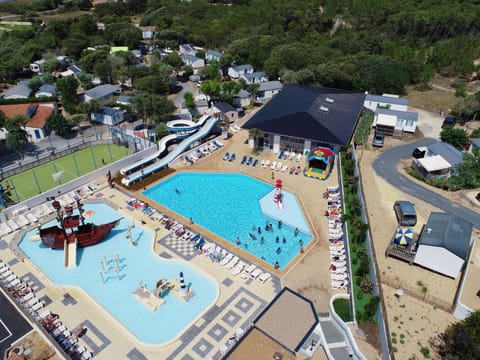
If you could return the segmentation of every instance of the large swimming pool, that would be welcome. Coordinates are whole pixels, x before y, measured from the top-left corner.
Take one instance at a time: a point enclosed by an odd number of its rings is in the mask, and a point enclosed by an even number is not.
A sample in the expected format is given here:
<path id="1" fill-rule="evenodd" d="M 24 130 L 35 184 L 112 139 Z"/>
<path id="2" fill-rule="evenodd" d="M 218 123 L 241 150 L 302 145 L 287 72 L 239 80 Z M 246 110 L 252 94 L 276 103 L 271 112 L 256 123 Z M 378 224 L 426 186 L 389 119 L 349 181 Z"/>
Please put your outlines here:
<path id="1" fill-rule="evenodd" d="M 212 279 L 201 273 L 186 262 L 161 259 L 154 254 L 152 247 L 153 234 L 138 224 L 131 231 L 134 240 L 138 242 L 137 246 L 132 246 L 125 236 L 128 228 L 132 223 L 131 219 L 123 218 L 106 240 L 99 244 L 78 250 L 77 267 L 73 269 L 64 269 L 64 250 L 52 250 L 43 246 L 40 241 L 31 241 L 36 232 L 32 231 L 26 233 L 19 244 L 20 249 L 56 284 L 77 286 L 84 290 L 136 337 L 141 341 L 148 344 L 160 344 L 174 340 L 181 333 L 210 306 L 216 301 L 219 293 L 217 285 Z M 165 297 L 165 303 L 156 311 L 149 310 L 132 295 L 142 282 L 148 289 L 153 289 L 159 279 L 179 278 L 179 271 L 184 271 L 185 283 L 193 289 L 196 295 L 187 302 L 181 300 L 171 293 Z M 117 219 L 122 216 L 106 204 L 85 204 L 86 214 L 94 214 L 86 220 L 99 224 Z M 100 272 L 102 266 L 102 259 L 112 259 L 114 254 L 118 254 L 120 268 L 118 280 L 115 272 L 106 273 L 103 281 Z M 107 269 L 115 267 L 115 261 L 103 265 Z M 95 323 L 95 318 L 89 320 Z"/>
<path id="2" fill-rule="evenodd" d="M 263 214 L 259 202 L 261 198 L 275 188 L 271 185 L 242 174 L 206 173 L 195 173 L 184 172 L 175 175 L 143 192 L 145 196 L 172 210 L 217 234 L 233 244 L 237 245 L 237 238 L 241 240 L 240 247 L 272 265 L 278 262 L 281 268 L 285 268 L 289 263 L 300 251 L 300 239 L 304 247 L 312 240 L 311 233 L 305 231 L 295 235 L 294 228 L 284 224 L 279 229 L 277 221 Z M 272 231 L 265 231 L 265 226 L 268 221 L 272 224 Z M 260 226 L 261 233 L 257 233 Z M 303 215 L 301 220 L 305 223 Z M 254 240 L 251 235 L 256 235 Z"/>

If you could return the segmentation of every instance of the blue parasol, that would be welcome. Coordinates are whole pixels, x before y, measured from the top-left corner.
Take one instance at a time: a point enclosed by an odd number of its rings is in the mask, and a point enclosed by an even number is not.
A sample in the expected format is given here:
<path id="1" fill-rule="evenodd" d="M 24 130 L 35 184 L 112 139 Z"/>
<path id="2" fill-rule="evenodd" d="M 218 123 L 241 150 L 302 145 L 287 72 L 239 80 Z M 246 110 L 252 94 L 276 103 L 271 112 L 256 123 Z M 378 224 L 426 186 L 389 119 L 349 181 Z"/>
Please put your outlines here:
<path id="1" fill-rule="evenodd" d="M 414 232 L 412 227 L 398 227 L 396 231 L 394 238 L 394 242 L 397 244 L 402 245 L 408 245 L 413 239 Z"/>

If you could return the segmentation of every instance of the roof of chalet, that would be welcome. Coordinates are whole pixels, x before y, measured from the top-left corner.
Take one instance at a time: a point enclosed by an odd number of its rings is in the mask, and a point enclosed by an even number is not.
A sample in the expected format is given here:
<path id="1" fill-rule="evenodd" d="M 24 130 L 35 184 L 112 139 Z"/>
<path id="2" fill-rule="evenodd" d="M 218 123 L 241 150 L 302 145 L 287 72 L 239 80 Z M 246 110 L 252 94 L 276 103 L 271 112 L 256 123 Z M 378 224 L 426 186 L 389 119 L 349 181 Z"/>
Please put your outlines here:
<path id="1" fill-rule="evenodd" d="M 279 81 L 278 80 L 274 80 L 274 81 L 261 82 L 259 87 L 259 91 L 269 91 L 273 90 L 282 89 L 283 88 L 283 84 Z"/>
<path id="2" fill-rule="evenodd" d="M 439 155 L 443 158 L 453 167 L 457 166 L 463 162 L 463 157 L 462 153 L 450 144 L 440 141 L 427 146 L 429 154 Z"/>
<path id="3" fill-rule="evenodd" d="M 209 49 L 209 50 L 206 51 L 206 55 L 209 56 L 216 58 L 215 57 L 219 58 L 224 54 L 220 52 L 217 52 L 219 51 Z"/>
<path id="4" fill-rule="evenodd" d="M 193 63 L 194 62 L 198 60 L 202 60 L 201 59 L 193 55 L 189 54 L 182 54 L 181 57 L 184 61 L 188 61 Z"/>
<path id="5" fill-rule="evenodd" d="M 15 97 L 19 97 L 28 98 L 32 90 L 29 87 L 30 80 L 21 80 L 23 81 L 19 81 L 18 85 L 15 86 L 9 89 L 3 96 L 6 99 L 13 96 Z"/>
<path id="6" fill-rule="evenodd" d="M 253 66 L 249 64 L 244 64 L 242 65 L 233 66 L 231 67 L 234 71 L 238 72 L 240 71 L 253 69 Z"/>
<path id="7" fill-rule="evenodd" d="M 414 112 L 404 111 L 395 110 L 382 108 L 377 108 L 375 112 L 377 114 L 393 115 L 396 116 L 401 119 L 407 120 L 411 120 L 416 122 L 418 119 L 418 113 Z"/>
<path id="8" fill-rule="evenodd" d="M 408 106 L 408 100 L 409 99 L 390 96 L 375 95 L 371 94 L 366 94 L 365 102 L 366 101 L 370 101 L 374 102 L 392 104 Z"/>
<path id="9" fill-rule="evenodd" d="M 122 110 L 121 110 L 106 106 L 102 106 L 94 113 L 98 114 L 110 116 L 112 116 L 116 113 L 118 112 L 122 112 Z"/>
<path id="10" fill-rule="evenodd" d="M 259 72 L 247 73 L 241 76 L 248 80 L 252 80 L 253 79 L 265 77 L 267 76 L 266 72 L 262 71 L 257 71 Z"/>
<path id="11" fill-rule="evenodd" d="M 299 138 L 314 140 L 325 143 L 346 146 L 350 143 L 364 104 L 365 94 L 349 92 L 344 90 L 320 87 L 311 87 L 289 84 L 242 126 L 247 129 L 258 128 L 264 132 Z"/>
<path id="12" fill-rule="evenodd" d="M 247 98 L 251 95 L 250 94 L 247 90 L 243 89 L 242 89 L 233 97 L 243 98 Z"/>
<path id="13" fill-rule="evenodd" d="M 37 94 L 43 92 L 52 94 L 52 96 L 56 96 L 57 94 L 55 86 L 51 84 L 43 84 L 36 93 Z"/>
<path id="14" fill-rule="evenodd" d="M 100 99 L 106 96 L 115 93 L 117 93 L 122 89 L 118 86 L 117 86 L 109 84 L 103 84 L 105 85 L 100 85 L 93 88 L 85 92 L 85 96 L 87 96 L 93 99 Z"/>
<path id="15" fill-rule="evenodd" d="M 54 112 L 55 108 L 53 103 L 42 103 L 38 104 L 34 103 L 24 103 L 22 104 L 10 104 L 0 105 L 0 110 L 4 112 L 4 113 L 7 118 L 11 118 L 17 115 L 27 115 L 29 108 L 35 105 L 38 105 L 38 107 L 33 115 L 30 120 L 26 123 L 26 127 L 42 129 L 46 126 L 46 119 Z"/>
<path id="16" fill-rule="evenodd" d="M 220 112 L 225 113 L 232 111 L 236 111 L 235 108 L 230 105 L 230 104 L 222 102 L 215 103 L 215 108 L 217 108 Z"/>
<path id="17" fill-rule="evenodd" d="M 414 261 L 415 263 L 432 270 L 451 277 L 456 278 L 468 256 L 472 240 L 472 236 L 473 224 L 454 214 L 436 212 L 432 212 L 419 238 L 419 246 Z"/>

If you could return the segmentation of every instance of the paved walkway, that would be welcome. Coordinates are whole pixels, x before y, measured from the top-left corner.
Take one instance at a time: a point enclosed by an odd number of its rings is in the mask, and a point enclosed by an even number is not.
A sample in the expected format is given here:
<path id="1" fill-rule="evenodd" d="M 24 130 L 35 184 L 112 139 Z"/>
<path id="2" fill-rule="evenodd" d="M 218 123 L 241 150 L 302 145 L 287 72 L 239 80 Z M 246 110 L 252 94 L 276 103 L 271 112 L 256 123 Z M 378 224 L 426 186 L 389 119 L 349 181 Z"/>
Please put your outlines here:
<path id="1" fill-rule="evenodd" d="M 377 175 L 383 178 L 389 183 L 404 192 L 422 200 L 449 213 L 455 214 L 471 222 L 475 227 L 480 228 L 480 213 L 464 207 L 440 195 L 424 186 L 418 184 L 407 176 L 398 171 L 397 166 L 402 159 L 407 159 L 411 158 L 412 151 L 419 146 L 425 146 L 433 143 L 437 140 L 427 138 L 422 140 L 393 148 L 380 154 L 373 164 L 374 169 Z"/>

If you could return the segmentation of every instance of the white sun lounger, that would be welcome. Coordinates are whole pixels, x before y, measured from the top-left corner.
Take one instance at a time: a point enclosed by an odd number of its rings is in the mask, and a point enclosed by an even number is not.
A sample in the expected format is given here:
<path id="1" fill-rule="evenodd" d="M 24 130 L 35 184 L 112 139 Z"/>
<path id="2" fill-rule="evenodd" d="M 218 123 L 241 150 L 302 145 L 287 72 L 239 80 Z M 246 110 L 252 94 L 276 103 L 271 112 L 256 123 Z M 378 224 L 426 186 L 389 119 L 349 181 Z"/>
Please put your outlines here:
<path id="1" fill-rule="evenodd" d="M 345 289 L 348 285 L 348 280 L 339 281 L 333 280 L 331 282 L 331 287 L 337 289 Z"/>
<path id="2" fill-rule="evenodd" d="M 231 269 L 239 262 L 239 258 L 236 256 L 234 257 L 230 260 L 226 266 L 227 269 Z"/>
<path id="3" fill-rule="evenodd" d="M 277 162 L 275 161 L 273 161 L 270 167 L 271 170 L 275 170 L 276 166 L 277 166 Z"/>
<path id="4" fill-rule="evenodd" d="M 38 220 L 33 214 L 29 212 L 30 213 L 26 213 L 25 215 L 26 217 L 31 223 L 38 222 Z"/>
<path id="5" fill-rule="evenodd" d="M 30 300 L 35 296 L 33 292 L 31 292 L 22 297 L 21 298 L 19 302 L 22 304 Z"/>
<path id="6" fill-rule="evenodd" d="M 11 269 L 6 270 L 8 271 L 3 272 L 0 276 L 4 279 L 12 275 L 13 273 Z"/>
<path id="7" fill-rule="evenodd" d="M 280 171 L 283 166 L 283 163 L 282 162 L 278 162 L 278 163 L 275 169 L 276 171 Z"/>
<path id="8" fill-rule="evenodd" d="M 220 265 L 222 266 L 226 266 L 232 259 L 233 258 L 233 254 L 229 253 L 227 253 L 227 255 L 220 261 Z"/>
<path id="9" fill-rule="evenodd" d="M 283 165 L 283 167 L 281 169 L 282 172 L 285 172 L 287 170 L 289 166 L 287 165 Z"/>
<path id="10" fill-rule="evenodd" d="M 332 261 L 332 265 L 333 265 L 338 268 L 339 267 L 347 266 L 346 265 L 346 261 Z"/>
<path id="11" fill-rule="evenodd" d="M 14 221 L 11 219 L 10 218 L 7 222 L 8 226 L 14 231 L 18 230 L 20 228 L 18 224 Z"/>
<path id="12" fill-rule="evenodd" d="M 266 282 L 271 278 L 271 274 L 267 272 L 266 272 L 262 274 L 258 277 L 258 279 L 261 283 L 265 283 Z"/>
<path id="13" fill-rule="evenodd" d="M 7 225 L 6 223 L 2 222 L 0 224 L 0 229 L 2 230 L 3 234 L 9 234 L 13 232 L 12 228 Z"/>
<path id="14" fill-rule="evenodd" d="M 16 277 L 16 278 L 7 284 L 6 283 L 6 288 L 9 289 L 20 284 L 21 282 L 21 280 Z"/>
<path id="15" fill-rule="evenodd" d="M 331 271 L 333 272 L 331 273 L 338 274 L 345 274 L 347 270 L 348 269 L 344 266 L 342 267 L 336 267 L 336 269 Z"/>
<path id="16" fill-rule="evenodd" d="M 17 279 L 17 276 L 12 272 L 13 273 L 8 276 L 3 278 L 2 282 L 5 284 L 7 284 L 11 282 L 16 279 Z"/>
<path id="17" fill-rule="evenodd" d="M 241 261 L 234 267 L 234 269 L 232 270 L 232 274 L 233 276 L 237 276 L 244 270 L 245 266 L 245 263 Z"/>
<path id="18" fill-rule="evenodd" d="M 31 307 L 30 312 L 30 313 L 34 313 L 43 308 L 44 306 L 43 302 L 41 301 L 37 303 Z"/>
<path id="19" fill-rule="evenodd" d="M 343 280 L 347 279 L 347 274 L 333 274 L 332 272 L 331 277 L 331 279 L 334 280 Z"/>
<path id="20" fill-rule="evenodd" d="M 296 155 L 295 152 L 291 152 L 289 158 L 289 160 L 294 160 Z"/>
<path id="21" fill-rule="evenodd" d="M 245 270 L 246 273 L 250 275 L 253 271 L 257 268 L 256 265 L 252 264 L 248 266 Z"/>
<path id="22" fill-rule="evenodd" d="M 256 269 L 252 272 L 251 271 L 250 277 L 255 280 L 256 279 L 262 274 L 262 270 L 258 268 Z"/>

